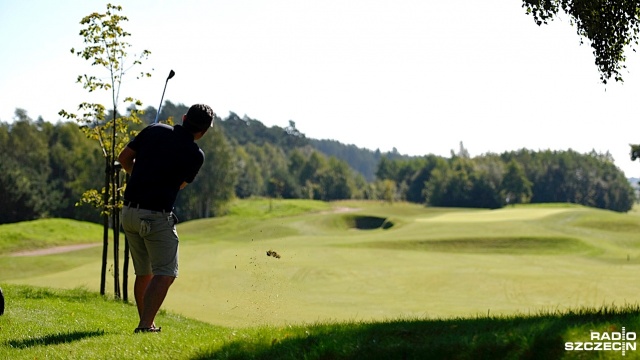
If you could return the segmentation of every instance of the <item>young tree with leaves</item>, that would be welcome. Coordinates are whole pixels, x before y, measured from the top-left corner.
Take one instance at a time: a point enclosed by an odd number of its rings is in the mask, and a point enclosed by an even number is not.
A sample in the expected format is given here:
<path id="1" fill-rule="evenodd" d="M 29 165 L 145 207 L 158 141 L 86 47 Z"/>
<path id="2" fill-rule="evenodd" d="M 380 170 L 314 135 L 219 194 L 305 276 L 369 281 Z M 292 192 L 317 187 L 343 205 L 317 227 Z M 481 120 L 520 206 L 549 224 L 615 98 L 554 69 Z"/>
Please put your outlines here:
<path id="1" fill-rule="evenodd" d="M 116 160 L 117 155 L 128 143 L 132 134 L 128 125 L 141 123 L 135 108 L 143 104 L 132 97 L 126 97 L 122 103 L 130 105 L 128 114 L 124 116 L 119 113 L 118 109 L 122 80 L 134 66 L 140 65 L 151 53 L 146 49 L 138 56 L 130 57 L 128 52 L 132 45 L 125 40 L 132 35 L 125 31 L 120 25 L 129 19 L 119 14 L 123 7 L 107 3 L 107 11 L 101 14 L 95 12 L 83 18 L 80 23 L 83 27 L 80 32 L 85 46 L 81 50 L 71 49 L 71 53 L 85 60 L 90 61 L 92 66 L 97 66 L 107 74 L 106 78 L 101 75 L 79 75 L 76 80 L 89 92 L 100 90 L 111 92 L 111 109 L 109 110 L 101 103 L 82 102 L 78 107 L 78 114 L 62 110 L 58 113 L 65 118 L 77 121 L 86 136 L 99 142 L 105 161 L 105 186 L 101 189 L 90 189 L 83 194 L 82 201 L 100 208 L 104 223 L 103 255 L 101 285 L 100 293 L 104 295 L 108 244 L 109 218 L 113 226 L 114 248 L 114 289 L 116 298 L 120 298 L 119 271 L 119 220 L 118 216 L 121 205 L 121 188 L 118 187 L 120 174 Z M 140 72 L 138 78 L 151 77 L 150 73 Z M 125 257 L 125 272 L 127 269 L 127 257 Z"/>

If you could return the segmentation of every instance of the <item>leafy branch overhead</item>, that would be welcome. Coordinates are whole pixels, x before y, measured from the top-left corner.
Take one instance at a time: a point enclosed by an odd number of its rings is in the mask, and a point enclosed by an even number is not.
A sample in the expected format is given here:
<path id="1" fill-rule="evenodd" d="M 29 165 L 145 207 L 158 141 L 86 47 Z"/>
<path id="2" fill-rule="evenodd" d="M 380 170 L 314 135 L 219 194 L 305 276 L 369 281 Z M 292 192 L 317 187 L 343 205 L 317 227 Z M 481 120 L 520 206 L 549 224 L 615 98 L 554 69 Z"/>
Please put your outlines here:
<path id="1" fill-rule="evenodd" d="M 531 14 L 538 25 L 546 24 L 558 16 L 560 10 L 570 16 L 572 25 L 576 27 L 578 36 L 589 40 L 595 59 L 595 63 L 600 73 L 600 79 L 605 84 L 612 78 L 616 81 L 623 82 L 621 71 L 626 68 L 625 62 L 627 58 L 624 51 L 631 49 L 638 44 L 638 34 L 640 30 L 638 15 L 640 7 L 640 1 L 613 0 L 588 1 L 584 0 L 523 0 L 523 7 Z"/>

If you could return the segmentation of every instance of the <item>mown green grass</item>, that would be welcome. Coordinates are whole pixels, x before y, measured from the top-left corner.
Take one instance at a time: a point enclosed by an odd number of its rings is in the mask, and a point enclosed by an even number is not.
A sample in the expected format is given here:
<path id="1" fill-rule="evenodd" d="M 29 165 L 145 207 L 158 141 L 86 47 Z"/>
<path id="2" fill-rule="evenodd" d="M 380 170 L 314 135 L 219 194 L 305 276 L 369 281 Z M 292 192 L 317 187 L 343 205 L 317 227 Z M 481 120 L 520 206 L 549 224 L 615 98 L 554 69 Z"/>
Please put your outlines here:
<path id="1" fill-rule="evenodd" d="M 105 298 L 84 289 L 60 290 L 3 284 L 7 305 L 5 314 L 0 317 L 0 358 L 7 359 L 277 359 L 546 359 L 581 359 L 588 358 L 621 359 L 621 352 L 566 352 L 564 342 L 589 341 L 591 331 L 605 332 L 620 331 L 622 327 L 637 329 L 640 324 L 640 310 L 637 306 L 607 307 L 504 316 L 479 316 L 468 318 L 430 319 L 391 319 L 374 322 L 356 321 L 334 322 L 320 322 L 287 326 L 260 326 L 239 329 L 216 326 L 162 311 L 157 318 L 157 323 L 163 327 L 161 334 L 133 334 L 136 316 L 135 306 Z M 629 351 L 624 358 L 639 359 L 637 351 Z"/>
<path id="2" fill-rule="evenodd" d="M 197 355 L 200 347 L 215 343 L 215 339 L 227 339 L 231 330 L 192 320 L 162 311 L 156 321 L 166 327 L 166 332 L 157 337 L 151 336 L 156 334 L 133 334 L 133 330 L 137 324 L 137 311 L 133 305 L 105 299 L 96 293 L 82 289 L 64 290 L 20 286 L 2 285 L 6 300 L 5 314 L 0 317 L 0 358 L 5 359 L 179 359 L 193 358 Z"/>
<path id="3" fill-rule="evenodd" d="M 326 211 L 331 209 L 331 205 L 325 202 L 309 200 L 286 201 L 282 201 L 278 199 L 252 198 L 243 200 L 236 200 L 230 206 L 228 215 L 249 218 L 265 219 L 277 217 L 284 217 L 322 211 Z"/>
<path id="4" fill-rule="evenodd" d="M 292 200 L 253 199 L 235 202 L 229 216 L 180 223 L 177 228 L 181 237 L 180 274 L 165 302 L 164 307 L 179 314 L 222 326 L 247 327 L 258 325 L 292 325 L 303 322 L 356 320 L 367 321 L 405 317 L 423 318 L 469 316 L 487 313 L 507 315 L 523 311 L 569 310 L 573 308 L 632 303 L 637 300 L 636 275 L 640 269 L 640 233 L 628 232 L 589 227 L 590 218 L 625 223 L 640 220 L 639 216 L 573 206 L 517 206 L 499 210 L 426 208 L 415 204 L 350 201 L 332 203 Z M 0 282 L 72 289 L 81 285 L 95 290 L 99 286 L 101 246 L 76 252 L 35 257 L 0 256 Z M 357 218 L 381 220 L 392 227 L 357 228 Z M 107 292 L 113 287 L 110 243 Z M 281 255 L 279 259 L 267 256 L 269 249 Z M 132 295 L 131 280 L 127 287 Z"/>
<path id="5" fill-rule="evenodd" d="M 350 201 L 331 203 L 303 201 L 253 199 L 235 203 L 226 217 L 180 223 L 177 228 L 181 238 L 180 275 L 170 291 L 163 307 L 170 313 L 195 319 L 249 336 L 221 347 L 246 353 L 284 356 L 290 347 L 304 349 L 333 337 L 320 331 L 323 327 L 358 344 L 373 335 L 352 329 L 376 329 L 379 324 L 408 322 L 410 327 L 417 326 L 429 337 L 439 337 L 438 321 L 477 319 L 490 315 L 502 320 L 518 314 L 570 314 L 577 309 L 597 309 L 601 307 L 632 309 L 638 303 L 637 276 L 640 270 L 640 235 L 633 227 L 640 219 L 639 213 L 621 214 L 565 204 L 544 206 L 517 206 L 499 210 L 426 208 L 415 204 Z M 99 284 L 101 247 L 45 256 L 13 257 L 0 244 L 0 283 L 73 289 L 81 286 L 94 290 Z M 516 333 L 523 338 L 518 346 L 505 332 L 496 335 L 524 353 L 506 351 L 515 358 L 527 357 L 531 334 Z M 338 354 L 361 355 L 357 350 L 316 350 L 330 359 Z M 218 347 L 206 345 L 196 356 L 220 358 Z M 588 336 L 587 327 L 565 327 L 570 336 Z M 309 340 L 307 324 L 312 324 L 323 335 Z M 87 232 L 65 242 L 94 236 L 101 242 L 101 227 L 98 235 Z M 623 319 L 609 326 L 624 326 L 632 311 L 623 310 Z M 481 335 L 476 335 L 461 339 L 468 349 Z M 282 257 L 278 259 L 266 255 L 268 250 L 277 251 Z M 18 237 L 10 245 L 14 250 L 22 247 Z M 389 226 L 361 226 L 363 218 L 365 224 L 393 224 Z M 386 345 L 368 351 L 382 354 Z M 441 347 L 431 339 L 428 346 Z M 114 280 L 108 278 L 108 292 Z"/>
<path id="6" fill-rule="evenodd" d="M 573 226 L 578 226 L 590 229 L 624 233 L 624 232 L 631 233 L 636 233 L 640 232 L 640 223 L 637 217 L 628 216 L 627 214 L 623 214 L 610 212 L 591 212 L 582 216 L 572 223 Z"/>
<path id="7" fill-rule="evenodd" d="M 72 256 L 68 253 L 62 253 L 45 256 L 0 256 L 0 281 L 13 280 L 21 281 L 20 279 L 36 278 L 74 269 L 83 265 L 95 263 L 96 258 L 100 258 L 101 247 L 92 248 L 74 251 Z M 77 286 L 86 285 L 90 284 L 77 284 Z M 98 279 L 93 283 L 98 283 Z"/>
<path id="8" fill-rule="evenodd" d="M 18 251 L 29 250 L 61 245 L 92 243 L 100 242 L 103 229 L 101 225 L 67 219 L 42 219 L 31 221 L 0 225 L 0 255 Z"/>
<path id="9" fill-rule="evenodd" d="M 325 202 L 306 200 L 286 201 L 275 199 L 252 198 L 243 200 L 236 200 L 230 205 L 226 216 L 218 218 L 190 221 L 180 225 L 179 229 L 184 241 L 209 243 L 221 238 L 228 239 L 237 239 L 245 242 L 247 239 L 288 236 L 296 232 L 285 227 L 281 227 L 273 224 L 277 224 L 279 219 L 331 210 L 331 205 Z M 255 229 L 266 222 L 270 223 L 267 231 L 256 231 Z"/>

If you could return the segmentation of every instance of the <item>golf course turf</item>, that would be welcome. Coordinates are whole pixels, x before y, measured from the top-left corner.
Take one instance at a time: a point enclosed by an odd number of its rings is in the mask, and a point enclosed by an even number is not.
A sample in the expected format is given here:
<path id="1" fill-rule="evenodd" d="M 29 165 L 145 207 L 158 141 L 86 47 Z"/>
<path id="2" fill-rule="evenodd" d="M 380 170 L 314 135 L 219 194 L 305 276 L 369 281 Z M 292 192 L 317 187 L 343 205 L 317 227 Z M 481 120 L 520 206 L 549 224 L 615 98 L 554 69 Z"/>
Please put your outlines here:
<path id="1" fill-rule="evenodd" d="M 532 345 L 536 331 L 520 333 L 515 324 L 549 320 L 548 316 L 560 318 L 602 312 L 618 318 L 602 320 L 610 327 L 638 330 L 637 308 L 638 288 L 637 274 L 640 269 L 640 217 L 634 212 L 623 214 L 566 204 L 509 207 L 500 210 L 427 208 L 416 204 L 349 201 L 334 203 L 256 199 L 239 201 L 225 217 L 180 223 L 180 273 L 162 308 L 169 313 L 233 331 L 281 334 L 268 346 L 252 342 L 225 346 L 256 347 L 254 353 L 268 359 L 271 350 L 300 346 L 314 347 L 332 336 L 315 338 L 296 331 L 309 327 L 328 334 L 350 334 L 357 327 L 376 330 L 376 326 L 404 323 L 412 329 L 402 328 L 394 335 L 418 342 L 424 341 L 425 331 L 431 336 L 443 331 L 443 341 L 471 340 L 475 326 L 460 323 L 482 319 L 492 326 L 506 322 L 502 331 L 507 349 L 543 349 Z M 23 285 L 61 289 L 85 288 L 95 291 L 99 284 L 101 246 L 69 252 L 35 256 L 13 256 L 16 252 L 32 248 L 42 240 L 30 238 L 25 249 L 20 246 L 20 232 L 10 225 L 0 225 L 0 234 L 12 234 L 14 241 L 0 241 L 0 287 Z M 579 356 L 578 352 L 565 352 L 561 345 L 569 336 L 588 339 L 588 326 L 577 320 L 573 328 L 560 320 L 547 330 L 554 334 L 550 356 Z M 76 236 L 52 236 L 49 245 L 101 242 L 100 226 L 78 229 Z M 212 358 L 213 350 L 190 358 Z M 505 334 L 510 333 L 527 338 L 516 342 Z M 457 358 L 477 358 L 462 350 Z M 288 338 L 284 335 L 289 328 L 296 329 Z M 279 257 L 268 255 L 269 251 L 277 253 Z M 415 352 L 408 357 L 419 358 Z"/>

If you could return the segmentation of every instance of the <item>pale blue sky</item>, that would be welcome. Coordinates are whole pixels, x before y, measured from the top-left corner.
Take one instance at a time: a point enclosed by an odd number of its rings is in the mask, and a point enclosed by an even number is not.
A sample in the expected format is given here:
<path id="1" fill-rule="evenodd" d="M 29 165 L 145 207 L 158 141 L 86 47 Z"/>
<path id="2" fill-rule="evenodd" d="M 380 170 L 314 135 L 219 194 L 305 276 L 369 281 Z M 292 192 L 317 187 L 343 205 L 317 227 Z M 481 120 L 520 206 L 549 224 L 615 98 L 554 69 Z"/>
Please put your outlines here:
<path id="1" fill-rule="evenodd" d="M 396 147 L 400 153 L 415 155 L 434 154 L 447 156 L 463 142 L 472 155 L 521 149 L 544 150 L 609 151 L 627 176 L 640 177 L 640 163 L 629 161 L 629 143 L 640 143 L 640 122 L 636 118 L 636 100 L 640 94 L 640 62 L 637 54 L 630 52 L 625 84 L 601 85 L 589 45 L 579 45 L 580 40 L 566 18 L 540 28 L 526 15 L 519 0 L 393 1 L 369 0 L 274 0 L 176 1 L 127 0 L 118 2 L 129 21 L 122 26 L 131 33 L 132 54 L 146 48 L 153 53 L 144 65 L 154 69 L 152 78 L 137 82 L 132 74 L 123 88 L 121 98 L 129 94 L 142 100 L 145 106 L 158 106 L 167 74 L 172 68 L 177 74 L 169 83 L 164 99 L 188 105 L 198 102 L 208 103 L 223 118 L 231 111 L 262 121 L 265 125 L 287 126 L 290 119 L 310 138 L 335 140 L 367 149 L 387 151 Z M 97 71 L 68 51 L 81 46 L 80 19 L 92 12 L 105 12 L 107 2 L 97 1 L 0 0 L 0 121 L 11 121 L 15 108 L 24 108 L 31 117 L 57 122 L 59 109 L 74 110 L 81 101 L 91 100 L 74 79 L 80 74 Z M 98 101 L 110 104 L 106 92 Z"/>

